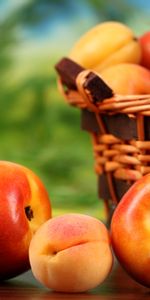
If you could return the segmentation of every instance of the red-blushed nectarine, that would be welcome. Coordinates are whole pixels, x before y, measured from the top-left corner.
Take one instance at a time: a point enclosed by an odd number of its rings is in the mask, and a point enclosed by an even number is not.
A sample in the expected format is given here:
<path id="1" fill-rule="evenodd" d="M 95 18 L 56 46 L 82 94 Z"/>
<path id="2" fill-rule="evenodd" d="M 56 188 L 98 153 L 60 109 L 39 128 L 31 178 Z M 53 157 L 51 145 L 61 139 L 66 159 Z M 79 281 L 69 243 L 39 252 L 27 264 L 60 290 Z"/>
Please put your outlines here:
<path id="1" fill-rule="evenodd" d="M 142 65 L 147 68 L 150 69 L 150 31 L 147 31 L 149 32 L 145 32 L 142 36 L 139 37 L 139 43 L 141 47 L 141 65 Z"/>
<path id="2" fill-rule="evenodd" d="M 120 64 L 114 65 L 105 69 L 99 73 L 100 77 L 109 85 L 116 94 L 126 95 L 143 94 L 150 94 L 150 70 L 149 70 L 144 67 L 140 65 L 129 63 L 122 63 Z"/>
<path id="3" fill-rule="evenodd" d="M 33 237 L 29 249 L 29 257 L 33 273 L 37 280 L 47 287 L 56 291 L 65 292 L 82 292 L 93 288 L 100 284 L 108 275 L 112 267 L 113 259 L 108 231 L 103 223 L 97 219 L 88 215 L 78 214 L 66 214 L 51 219 L 44 223 L 37 231 Z"/>
<path id="4" fill-rule="evenodd" d="M 137 281 L 145 286 L 150 287 L 150 174 L 144 176 L 133 184 L 129 190 L 124 195 L 114 212 L 111 223 L 111 236 L 112 246 L 115 254 L 117 258 L 120 263 L 129 274 Z"/>
<path id="5" fill-rule="evenodd" d="M 15 163 L 4 161 L 0 161 L 0 280 L 6 280 L 22 273 L 30 268 L 28 252 L 31 239 L 33 235 L 39 226 L 51 217 L 51 203 L 47 192 L 41 180 L 29 169 L 21 165 Z"/>

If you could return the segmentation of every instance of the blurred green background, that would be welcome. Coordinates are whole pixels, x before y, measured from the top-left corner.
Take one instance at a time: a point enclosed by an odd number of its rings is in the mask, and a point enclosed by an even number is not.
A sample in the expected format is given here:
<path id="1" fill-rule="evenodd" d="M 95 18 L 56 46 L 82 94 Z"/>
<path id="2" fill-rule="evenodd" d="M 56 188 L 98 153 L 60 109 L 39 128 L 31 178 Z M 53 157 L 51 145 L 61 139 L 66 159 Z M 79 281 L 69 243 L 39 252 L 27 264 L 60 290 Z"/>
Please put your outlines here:
<path id="1" fill-rule="evenodd" d="M 80 212 L 90 214 L 101 219 L 105 218 L 103 203 L 97 196 L 97 179 L 94 173 L 92 147 L 89 135 L 80 129 L 80 110 L 69 107 L 57 90 L 56 75 L 54 68 L 55 63 L 63 56 L 67 55 L 76 40 L 89 29 L 100 22 L 111 20 L 117 20 L 128 24 L 138 36 L 150 28 L 149 14 L 150 10 L 150 1 L 124 1 L 82 0 L 78 1 L 60 0 L 0 0 L 0 24 L 1 28 L 0 49 L 0 73 L 1 77 L 0 84 L 0 159 L 12 161 L 25 165 L 34 171 L 41 178 L 49 193 L 53 209 L 53 216 L 66 212 Z"/>

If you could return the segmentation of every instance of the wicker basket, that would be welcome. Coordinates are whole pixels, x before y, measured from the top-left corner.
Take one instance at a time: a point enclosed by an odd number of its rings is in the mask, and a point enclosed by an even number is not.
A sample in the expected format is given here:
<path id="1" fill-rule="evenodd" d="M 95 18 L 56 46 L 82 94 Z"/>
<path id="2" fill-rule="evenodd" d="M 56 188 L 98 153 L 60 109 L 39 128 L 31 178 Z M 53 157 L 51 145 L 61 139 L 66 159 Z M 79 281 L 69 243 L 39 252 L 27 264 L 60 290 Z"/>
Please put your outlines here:
<path id="1" fill-rule="evenodd" d="M 65 58 L 56 65 L 56 69 L 59 75 L 59 89 L 69 104 L 82 110 L 81 121 L 82 130 L 87 130 L 90 134 L 92 139 L 95 165 L 95 171 L 98 176 L 98 190 L 99 198 L 104 200 L 109 216 L 110 216 L 123 195 L 133 183 L 144 175 L 150 172 L 150 111 L 150 95 L 128 95 L 126 96 L 114 94 L 112 90 L 101 79 L 98 75 L 89 70 L 85 70 L 80 66 Z"/>

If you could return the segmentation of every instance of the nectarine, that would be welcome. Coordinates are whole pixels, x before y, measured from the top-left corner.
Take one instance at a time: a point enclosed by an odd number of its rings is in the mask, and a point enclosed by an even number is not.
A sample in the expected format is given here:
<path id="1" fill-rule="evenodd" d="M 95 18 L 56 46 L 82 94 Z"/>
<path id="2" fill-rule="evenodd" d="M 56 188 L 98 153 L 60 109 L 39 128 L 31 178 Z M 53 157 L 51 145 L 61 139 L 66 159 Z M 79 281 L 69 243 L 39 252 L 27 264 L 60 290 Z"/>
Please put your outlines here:
<path id="1" fill-rule="evenodd" d="M 150 174 L 144 176 L 133 184 L 130 189 L 126 192 L 115 210 L 112 218 L 111 227 L 111 235 L 112 245 L 116 256 L 121 264 L 128 273 L 137 281 L 145 286 L 150 287 Z"/>
<path id="2" fill-rule="evenodd" d="M 142 36 L 139 37 L 139 41 L 141 48 L 141 65 L 142 65 L 147 68 L 150 69 L 150 31 L 147 31 L 149 32 L 145 32 Z"/>
<path id="3" fill-rule="evenodd" d="M 41 180 L 29 169 L 21 165 L 5 161 L 0 161 L 0 280 L 8 279 L 18 275 L 30 268 L 28 253 L 29 246 L 32 236 L 40 225 L 51 217 L 51 206 L 48 194 Z"/>
<path id="4" fill-rule="evenodd" d="M 29 249 L 29 256 L 32 270 L 34 275 L 43 285 L 56 291 L 67 292 L 82 292 L 93 288 L 100 284 L 108 275 L 111 269 L 113 260 L 110 244 L 108 232 L 104 224 L 96 218 L 87 215 L 77 214 L 66 214 L 51 219 L 44 223 L 37 231 L 33 237 Z"/>
<path id="5" fill-rule="evenodd" d="M 118 64 L 105 69 L 99 73 L 100 77 L 112 88 L 115 93 L 123 95 L 127 95 L 130 94 L 130 95 L 137 94 L 150 94 L 150 70 L 147 69 L 141 66 L 136 64 L 126 63 L 121 63 L 123 64 Z"/>

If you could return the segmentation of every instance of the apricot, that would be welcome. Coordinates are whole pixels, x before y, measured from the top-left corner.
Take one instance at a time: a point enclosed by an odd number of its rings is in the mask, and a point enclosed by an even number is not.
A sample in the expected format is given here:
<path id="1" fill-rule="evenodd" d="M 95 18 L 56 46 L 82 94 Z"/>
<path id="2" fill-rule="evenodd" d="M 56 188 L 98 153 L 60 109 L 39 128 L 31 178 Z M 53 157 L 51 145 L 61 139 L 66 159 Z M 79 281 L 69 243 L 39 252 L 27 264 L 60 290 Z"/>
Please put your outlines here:
<path id="1" fill-rule="evenodd" d="M 138 40 L 135 36 L 133 31 L 129 27 L 124 24 L 120 22 L 112 21 L 106 21 L 108 22 L 103 22 L 95 26 L 88 31 L 82 36 L 80 38 L 75 44 L 72 48 L 70 52 L 69 57 L 76 62 L 86 68 L 94 69 L 96 71 L 100 71 L 110 66 L 115 64 L 127 62 L 132 63 L 139 63 L 141 59 L 141 49 L 140 44 Z"/>
<path id="2" fill-rule="evenodd" d="M 86 291 L 95 287 L 104 281 L 110 272 L 113 264 L 113 256 L 111 251 L 109 235 L 107 229 L 103 223 L 97 219 L 88 215 L 78 214 L 66 214 L 51 219 L 45 222 L 36 232 L 31 242 L 29 250 L 29 255 L 32 272 L 37 280 L 47 287 L 56 291 L 65 292 L 81 292 Z"/>

